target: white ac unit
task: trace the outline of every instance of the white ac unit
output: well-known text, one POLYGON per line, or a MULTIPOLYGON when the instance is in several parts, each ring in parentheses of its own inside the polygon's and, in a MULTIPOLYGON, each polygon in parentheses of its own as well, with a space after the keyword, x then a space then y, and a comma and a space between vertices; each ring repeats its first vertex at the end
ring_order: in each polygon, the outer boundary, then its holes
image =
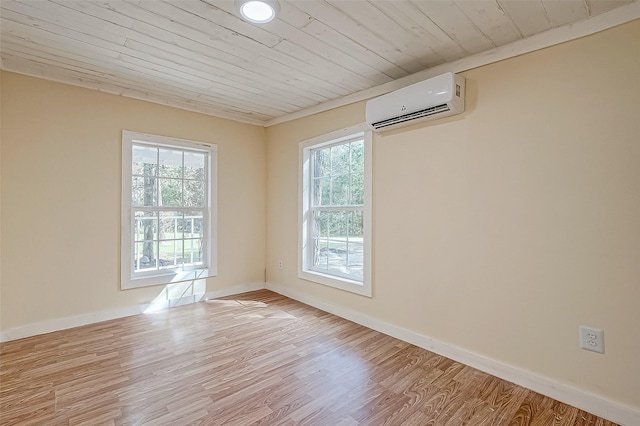
POLYGON ((465 78, 449 72, 386 94, 366 102, 366 122, 374 131, 383 131, 423 121, 436 119, 458 114, 464 112, 465 78))

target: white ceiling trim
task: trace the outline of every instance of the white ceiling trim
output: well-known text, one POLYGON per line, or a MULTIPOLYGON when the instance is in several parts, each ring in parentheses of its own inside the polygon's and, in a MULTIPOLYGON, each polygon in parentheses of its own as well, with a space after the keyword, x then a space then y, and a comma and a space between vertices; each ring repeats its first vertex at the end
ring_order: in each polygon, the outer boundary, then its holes
POLYGON ((447 72, 459 73, 475 68, 532 52, 597 33, 605 30, 640 18, 640 2, 634 2, 605 13, 544 32, 506 45, 482 52, 451 62, 442 64, 390 82, 368 89, 289 114, 275 118, 264 123, 264 127, 268 127, 294 120, 372 98, 447 72))

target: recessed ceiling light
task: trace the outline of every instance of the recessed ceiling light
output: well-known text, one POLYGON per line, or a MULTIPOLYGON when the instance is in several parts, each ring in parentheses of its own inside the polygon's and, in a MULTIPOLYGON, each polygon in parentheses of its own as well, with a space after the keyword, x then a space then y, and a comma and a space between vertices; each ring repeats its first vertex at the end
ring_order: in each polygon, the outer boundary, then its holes
POLYGON ((280 8, 277 0, 236 0, 235 4, 241 15, 246 20, 255 23, 266 23, 272 21, 276 16, 280 8))

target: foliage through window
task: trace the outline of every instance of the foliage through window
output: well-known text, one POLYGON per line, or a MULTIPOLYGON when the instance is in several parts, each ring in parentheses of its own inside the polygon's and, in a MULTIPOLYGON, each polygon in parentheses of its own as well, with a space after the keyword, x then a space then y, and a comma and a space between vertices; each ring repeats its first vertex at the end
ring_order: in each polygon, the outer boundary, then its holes
MULTIPOLYGON (((215 164, 215 150, 209 145, 174 139, 123 132, 123 220, 129 224, 127 234, 123 236, 123 284, 127 273, 133 281, 147 277, 166 276, 161 282, 189 279, 208 274, 213 262, 214 241, 211 237, 212 225, 212 168, 215 164)), ((154 278, 145 280, 143 286, 158 280, 154 278)))
POLYGON ((366 166, 370 161, 366 153, 370 140, 370 132, 359 132, 336 138, 327 137, 320 141, 312 140, 301 145, 301 166, 303 183, 301 222, 302 226, 301 257, 301 273, 303 277, 338 287, 355 288, 357 293, 368 293, 369 284, 368 277, 368 224, 370 213, 369 178, 371 168, 366 166))

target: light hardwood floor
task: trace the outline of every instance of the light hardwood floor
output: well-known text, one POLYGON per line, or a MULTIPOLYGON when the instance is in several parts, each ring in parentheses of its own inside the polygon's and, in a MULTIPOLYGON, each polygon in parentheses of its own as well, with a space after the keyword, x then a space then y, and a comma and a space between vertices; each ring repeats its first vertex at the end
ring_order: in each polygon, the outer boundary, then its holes
POLYGON ((451 360, 266 290, 244 294, 86 326, 5 343, 0 346, 0 424, 5 425, 192 425, 431 425, 436 426, 471 425, 589 425, 610 426, 610 422, 451 360))

